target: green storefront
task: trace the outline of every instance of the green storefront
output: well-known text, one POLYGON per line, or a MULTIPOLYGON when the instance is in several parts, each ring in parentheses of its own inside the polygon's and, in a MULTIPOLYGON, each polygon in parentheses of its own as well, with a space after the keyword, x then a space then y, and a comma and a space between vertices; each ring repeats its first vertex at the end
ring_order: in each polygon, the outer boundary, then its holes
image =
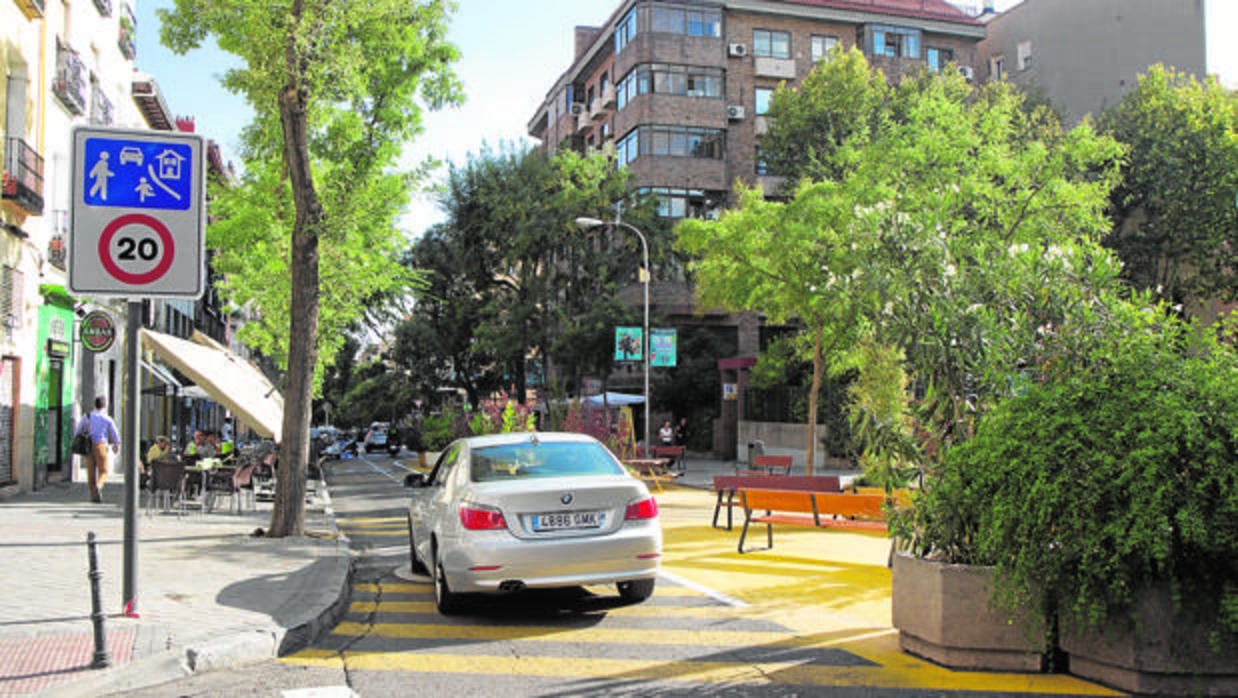
POLYGON ((73 428, 74 403, 73 334, 76 321, 74 313, 74 301, 61 286, 45 285, 39 288, 45 304, 39 307, 38 319, 34 410, 33 453, 37 481, 61 479, 68 480, 71 476, 71 462, 70 444, 73 428))

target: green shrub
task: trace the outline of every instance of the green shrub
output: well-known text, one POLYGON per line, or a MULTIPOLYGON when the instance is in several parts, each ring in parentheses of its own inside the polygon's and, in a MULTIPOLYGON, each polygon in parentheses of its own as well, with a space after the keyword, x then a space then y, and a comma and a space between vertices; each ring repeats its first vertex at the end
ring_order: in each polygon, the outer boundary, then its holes
POLYGON ((422 428, 422 440, 425 450, 432 452, 438 452, 443 450, 456 438, 455 425, 458 415, 455 410, 446 409, 440 413, 428 415, 423 419, 422 428))
POLYGON ((1181 610, 1198 619, 1218 618, 1229 633, 1238 633, 1238 352, 1191 325, 1145 310, 1143 322, 1115 328, 1107 342, 1090 347, 1087 362, 1069 371, 1042 374, 1022 394, 995 405, 978 425, 974 438, 950 450, 926 493, 895 532, 917 552, 997 567, 997 600, 1007 608, 1043 607, 1095 627, 1128 609, 1137 591, 1154 582, 1169 582, 1181 610))

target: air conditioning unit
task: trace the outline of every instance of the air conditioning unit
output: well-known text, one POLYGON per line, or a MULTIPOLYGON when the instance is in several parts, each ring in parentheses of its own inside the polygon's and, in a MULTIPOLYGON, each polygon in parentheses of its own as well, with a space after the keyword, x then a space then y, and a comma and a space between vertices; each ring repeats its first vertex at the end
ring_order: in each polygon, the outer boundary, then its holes
POLYGON ((573 115, 580 115, 584 113, 586 108, 583 103, 573 102, 570 106, 570 113, 573 115))
POLYGON ((727 105, 727 115, 729 120, 743 120, 745 117, 745 110, 743 106, 739 105, 727 105))
POLYGON ((975 77, 974 69, 969 66, 959 66, 958 69, 959 73, 969 82, 974 81, 975 77))
POLYGON ((728 55, 732 57, 745 57, 748 53, 747 46, 743 43, 730 43, 728 46, 728 55))

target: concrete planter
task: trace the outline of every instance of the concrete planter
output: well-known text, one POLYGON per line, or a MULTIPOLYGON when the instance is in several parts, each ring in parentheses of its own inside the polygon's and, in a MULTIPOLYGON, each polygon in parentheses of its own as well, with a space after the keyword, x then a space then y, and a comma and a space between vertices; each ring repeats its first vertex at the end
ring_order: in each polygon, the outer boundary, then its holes
POLYGON ((1066 619, 1061 620, 1060 646, 1069 656, 1070 673, 1131 693, 1173 696, 1238 696, 1238 643, 1222 638, 1218 653, 1209 645, 1209 635, 1218 628, 1186 620, 1174 610, 1168 587, 1160 586, 1141 593, 1131 616, 1094 632, 1076 627, 1066 619))
POLYGON ((893 626, 899 631, 900 648, 904 651, 954 669, 1035 673, 1043 671, 1045 624, 1042 618, 1028 624, 989 608, 991 568, 940 563, 900 553, 893 560, 892 601, 893 626))

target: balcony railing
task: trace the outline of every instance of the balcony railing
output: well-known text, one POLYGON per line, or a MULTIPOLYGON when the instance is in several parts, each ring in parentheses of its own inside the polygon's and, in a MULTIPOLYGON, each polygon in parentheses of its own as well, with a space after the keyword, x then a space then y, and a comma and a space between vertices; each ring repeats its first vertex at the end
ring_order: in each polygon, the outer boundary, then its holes
POLYGON ((57 43, 57 66, 55 79, 53 83, 53 92, 73 115, 80 115, 86 112, 86 67, 76 51, 58 38, 57 43))
POLYGON ((27 19, 33 19, 42 18, 45 14, 45 0, 16 0, 16 4, 23 13, 27 19))
POLYGON ((62 209, 52 211, 53 231, 48 243, 47 254, 47 261, 53 266, 63 271, 66 269, 68 228, 69 211, 62 209))
POLYGON ((13 201, 31 214, 41 215, 43 210, 43 158, 21 138, 9 137, 5 142, 2 198, 13 201))
POLYGON ((94 3, 99 13, 103 17, 108 17, 112 16, 113 10, 111 0, 94 0, 94 3))
POLYGON ((109 126, 113 124, 114 116, 114 109, 111 101, 97 83, 92 84, 91 107, 89 119, 90 124, 101 126, 109 126))
POLYGON ((136 57, 136 21, 131 6, 127 3, 122 3, 119 24, 119 33, 118 46, 125 57, 132 60, 136 57))

